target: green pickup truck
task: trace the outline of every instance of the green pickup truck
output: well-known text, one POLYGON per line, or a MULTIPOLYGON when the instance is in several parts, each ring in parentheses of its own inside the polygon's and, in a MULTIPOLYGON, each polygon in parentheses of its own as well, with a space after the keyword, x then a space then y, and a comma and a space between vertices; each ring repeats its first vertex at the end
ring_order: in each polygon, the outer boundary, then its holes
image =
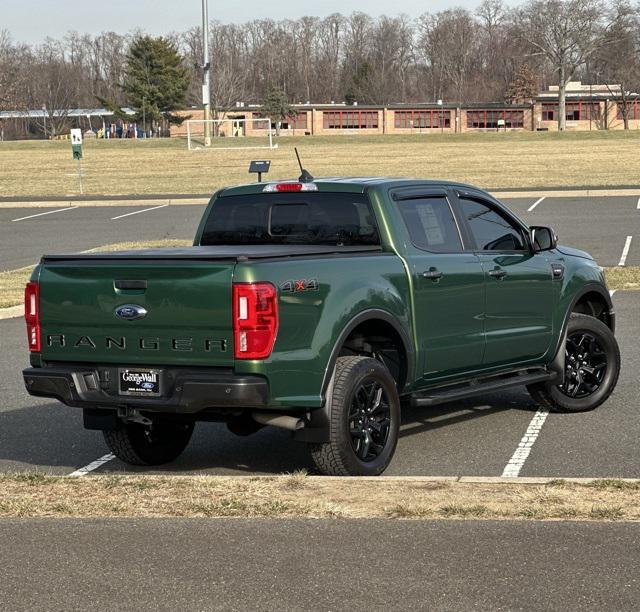
POLYGON ((224 189, 212 196, 191 248, 44 256, 27 284, 25 310, 31 367, 23 371, 26 388, 33 396, 50 397, 83 409, 85 428, 103 431, 107 445, 118 458, 131 464, 152 465, 174 461, 187 446, 196 421, 222 421, 237 435, 250 435, 266 425, 289 429, 295 439, 307 443, 319 472, 336 475, 378 475, 390 464, 397 442, 402 409, 422 408, 520 385, 526 386, 534 400, 547 409, 574 412, 595 409, 614 392, 621 358, 614 334, 615 317, 602 269, 584 252, 558 245, 552 228, 527 226, 494 197, 472 186, 440 181, 367 178, 310 180, 304 176, 298 181, 259 183, 224 189))

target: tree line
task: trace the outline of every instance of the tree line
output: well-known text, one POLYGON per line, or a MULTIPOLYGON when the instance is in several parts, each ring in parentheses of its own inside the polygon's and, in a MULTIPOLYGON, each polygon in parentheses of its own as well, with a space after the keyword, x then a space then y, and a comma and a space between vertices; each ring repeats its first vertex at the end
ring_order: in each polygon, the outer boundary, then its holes
MULTIPOLYGON (((211 99, 214 110, 235 106, 236 102, 261 103, 276 89, 290 102, 384 104, 403 102, 433 102, 458 103, 526 99, 549 85, 560 85, 560 122, 564 117, 564 85, 576 78, 593 83, 621 83, 623 98, 640 89, 640 8, 624 0, 530 0, 512 9, 499 0, 485 0, 474 10, 455 8, 412 18, 406 15, 373 17, 361 12, 277 21, 263 18, 236 25, 210 22, 211 99)), ((132 78, 144 78, 145 69, 131 70, 132 51, 141 40, 154 41, 140 32, 121 34, 110 32, 94 35, 70 32, 60 39, 47 39, 41 44, 29 45, 13 41, 8 31, 0 34, 0 108, 60 109, 95 106, 98 100, 136 108, 152 102, 132 84, 132 78)), ((175 53, 180 65, 168 60, 180 86, 167 104, 156 104, 159 112, 173 112, 177 107, 200 104, 203 65, 201 28, 195 27, 185 32, 172 32, 163 37, 164 55, 175 53)), ((64 117, 49 116, 51 130, 61 129, 64 117)))

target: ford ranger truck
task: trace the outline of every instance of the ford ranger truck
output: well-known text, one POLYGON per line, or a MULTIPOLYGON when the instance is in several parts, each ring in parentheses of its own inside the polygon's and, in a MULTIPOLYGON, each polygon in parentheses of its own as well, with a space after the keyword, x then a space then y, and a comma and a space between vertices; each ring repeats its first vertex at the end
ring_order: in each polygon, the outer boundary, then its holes
POLYGON ((212 197, 190 248, 43 256, 26 288, 26 320, 31 367, 23 371, 27 391, 34 396, 54 398, 83 410, 85 428, 103 431, 106 444, 117 457, 132 465, 153 465, 172 461, 185 450, 197 421, 223 421, 232 432, 246 436, 268 425, 290 430, 295 439, 307 443, 320 473, 338 475, 378 475, 389 465, 397 444, 401 409, 422 408, 522 385, 541 406, 567 413, 594 409, 608 399, 618 380, 620 354, 614 334, 615 316, 602 268, 585 252, 559 245, 551 227, 529 227, 490 194, 470 186, 438 181, 371 178, 261 183, 223 189, 212 197))

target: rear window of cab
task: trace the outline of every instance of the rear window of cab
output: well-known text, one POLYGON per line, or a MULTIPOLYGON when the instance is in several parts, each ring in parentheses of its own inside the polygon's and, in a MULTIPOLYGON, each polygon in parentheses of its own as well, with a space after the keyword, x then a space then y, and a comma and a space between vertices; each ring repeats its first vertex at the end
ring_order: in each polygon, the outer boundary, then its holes
POLYGON ((216 200, 205 223, 200 244, 204 246, 219 245, 295 244, 335 245, 340 246, 365 245, 380 245, 380 239, 374 215, 368 197, 362 194, 342 193, 304 192, 300 193, 266 193, 225 197, 216 200))

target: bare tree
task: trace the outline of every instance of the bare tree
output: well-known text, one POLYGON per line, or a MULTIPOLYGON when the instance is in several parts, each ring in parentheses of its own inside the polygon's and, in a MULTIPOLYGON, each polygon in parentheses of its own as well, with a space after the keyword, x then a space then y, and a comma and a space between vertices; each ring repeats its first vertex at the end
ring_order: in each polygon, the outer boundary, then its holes
POLYGON ((629 129, 629 118, 633 105, 637 104, 640 88, 640 19, 638 15, 630 10, 630 6, 626 5, 621 9, 626 17, 618 21, 611 29, 611 43, 602 47, 594 56, 591 63, 591 71, 595 70, 596 74, 602 77, 611 95, 615 98, 623 120, 624 129, 629 129))
POLYGON ((566 129, 566 87, 578 69, 602 48, 613 41, 613 34, 617 25, 624 18, 619 5, 608 7, 600 0, 530 0, 518 13, 521 29, 521 36, 531 47, 533 55, 541 55, 552 65, 557 74, 559 97, 558 129, 562 131, 566 129))

